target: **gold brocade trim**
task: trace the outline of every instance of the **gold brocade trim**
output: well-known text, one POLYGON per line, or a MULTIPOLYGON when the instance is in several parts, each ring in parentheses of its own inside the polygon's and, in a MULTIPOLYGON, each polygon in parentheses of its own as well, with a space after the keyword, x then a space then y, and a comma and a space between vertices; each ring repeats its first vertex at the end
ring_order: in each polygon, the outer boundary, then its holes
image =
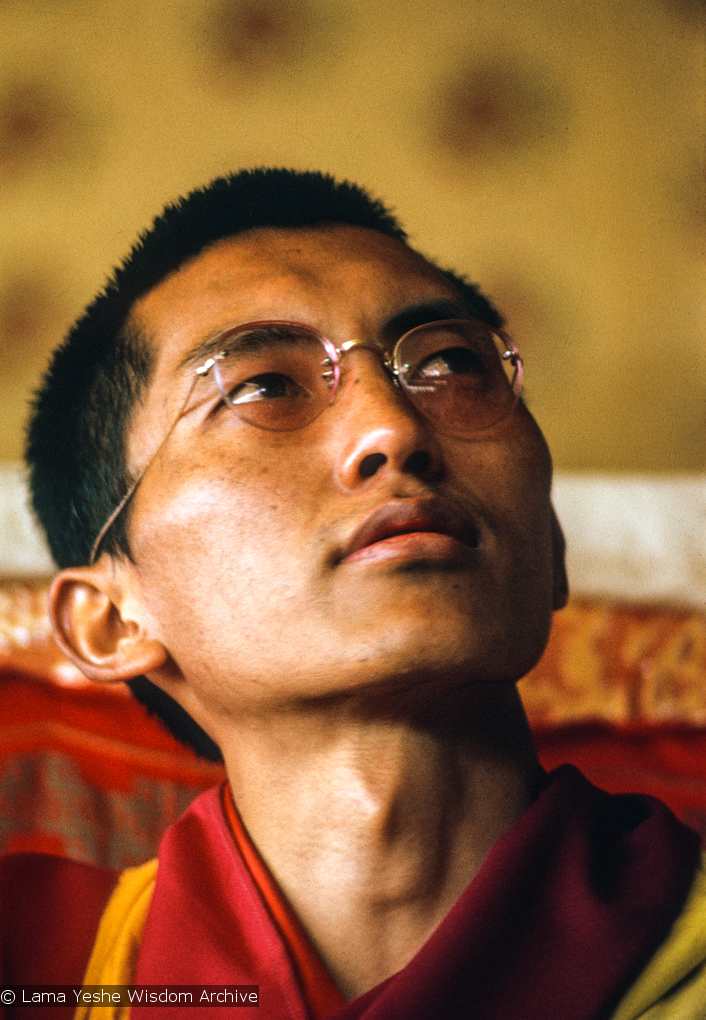
POLYGON ((591 720, 620 724, 634 723, 706 725, 706 616, 694 612, 655 608, 637 608, 589 602, 571 602, 566 609, 556 614, 550 642, 540 662, 519 685, 530 720, 535 725, 554 726, 591 720))

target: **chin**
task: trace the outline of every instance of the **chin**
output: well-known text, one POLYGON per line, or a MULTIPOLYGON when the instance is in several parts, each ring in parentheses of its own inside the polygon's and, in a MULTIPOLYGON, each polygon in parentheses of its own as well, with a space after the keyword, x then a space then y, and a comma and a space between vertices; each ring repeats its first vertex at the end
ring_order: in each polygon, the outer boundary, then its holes
POLYGON ((530 621, 532 626, 510 626, 502 619, 486 614, 471 617, 446 605, 443 613, 429 613, 399 621, 395 627, 377 628, 377 636, 369 641, 359 660, 369 674, 397 679, 398 683, 434 683, 452 686, 474 683, 499 682, 515 683, 534 667, 541 657, 547 642, 551 619, 530 621))

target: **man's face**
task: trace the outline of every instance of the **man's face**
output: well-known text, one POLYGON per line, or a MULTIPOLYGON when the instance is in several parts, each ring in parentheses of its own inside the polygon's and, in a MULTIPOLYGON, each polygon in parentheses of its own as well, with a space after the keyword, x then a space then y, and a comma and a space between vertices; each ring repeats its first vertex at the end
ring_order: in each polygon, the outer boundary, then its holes
MULTIPOLYGON (((187 681, 171 691, 200 721, 263 711, 321 697, 380 694, 413 687, 437 690, 480 681, 516 680, 532 666, 545 646, 554 600, 549 455, 541 433, 522 404, 506 420, 468 441, 443 436, 421 418, 390 380, 375 352, 359 347, 343 357, 341 386, 333 403, 312 423, 296 432, 266 432, 242 421, 215 396, 184 415, 141 483, 132 504, 129 532, 134 564, 125 564, 152 632, 169 651, 174 675, 187 681)), ((215 244, 155 288, 135 307, 134 320, 158 349, 156 371, 143 404, 136 411, 129 441, 129 464, 136 472, 152 454, 188 391, 194 371, 183 360, 209 337, 241 323, 266 319, 294 320, 316 327, 338 345, 364 338, 392 345, 402 332, 423 321, 469 315, 457 293, 437 270, 399 242, 369 229, 332 226, 306 230, 260 230, 215 244)))

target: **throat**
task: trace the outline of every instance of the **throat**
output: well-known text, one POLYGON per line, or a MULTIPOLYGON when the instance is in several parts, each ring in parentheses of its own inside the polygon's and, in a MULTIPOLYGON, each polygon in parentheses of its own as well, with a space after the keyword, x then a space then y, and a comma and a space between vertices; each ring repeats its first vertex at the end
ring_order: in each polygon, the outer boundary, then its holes
POLYGON ((362 993, 403 967, 424 943, 478 871, 494 842, 516 821, 533 800, 538 788, 538 767, 532 753, 513 758, 476 747, 473 743, 391 721, 371 723, 328 734, 314 754, 304 756, 290 747, 287 769, 282 769, 281 747, 276 769, 257 769, 257 790, 240 774, 243 765, 228 770, 236 774, 234 794, 249 834, 339 988, 348 999, 362 993))

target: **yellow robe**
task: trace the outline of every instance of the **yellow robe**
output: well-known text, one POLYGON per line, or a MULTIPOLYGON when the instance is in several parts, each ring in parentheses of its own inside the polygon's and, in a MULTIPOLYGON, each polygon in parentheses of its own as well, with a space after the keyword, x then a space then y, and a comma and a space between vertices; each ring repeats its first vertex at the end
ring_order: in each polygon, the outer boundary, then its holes
POLYGON ((702 855, 701 864, 695 876, 686 904, 668 936, 621 1002, 611 1020, 706 1020, 706 855, 702 855))

